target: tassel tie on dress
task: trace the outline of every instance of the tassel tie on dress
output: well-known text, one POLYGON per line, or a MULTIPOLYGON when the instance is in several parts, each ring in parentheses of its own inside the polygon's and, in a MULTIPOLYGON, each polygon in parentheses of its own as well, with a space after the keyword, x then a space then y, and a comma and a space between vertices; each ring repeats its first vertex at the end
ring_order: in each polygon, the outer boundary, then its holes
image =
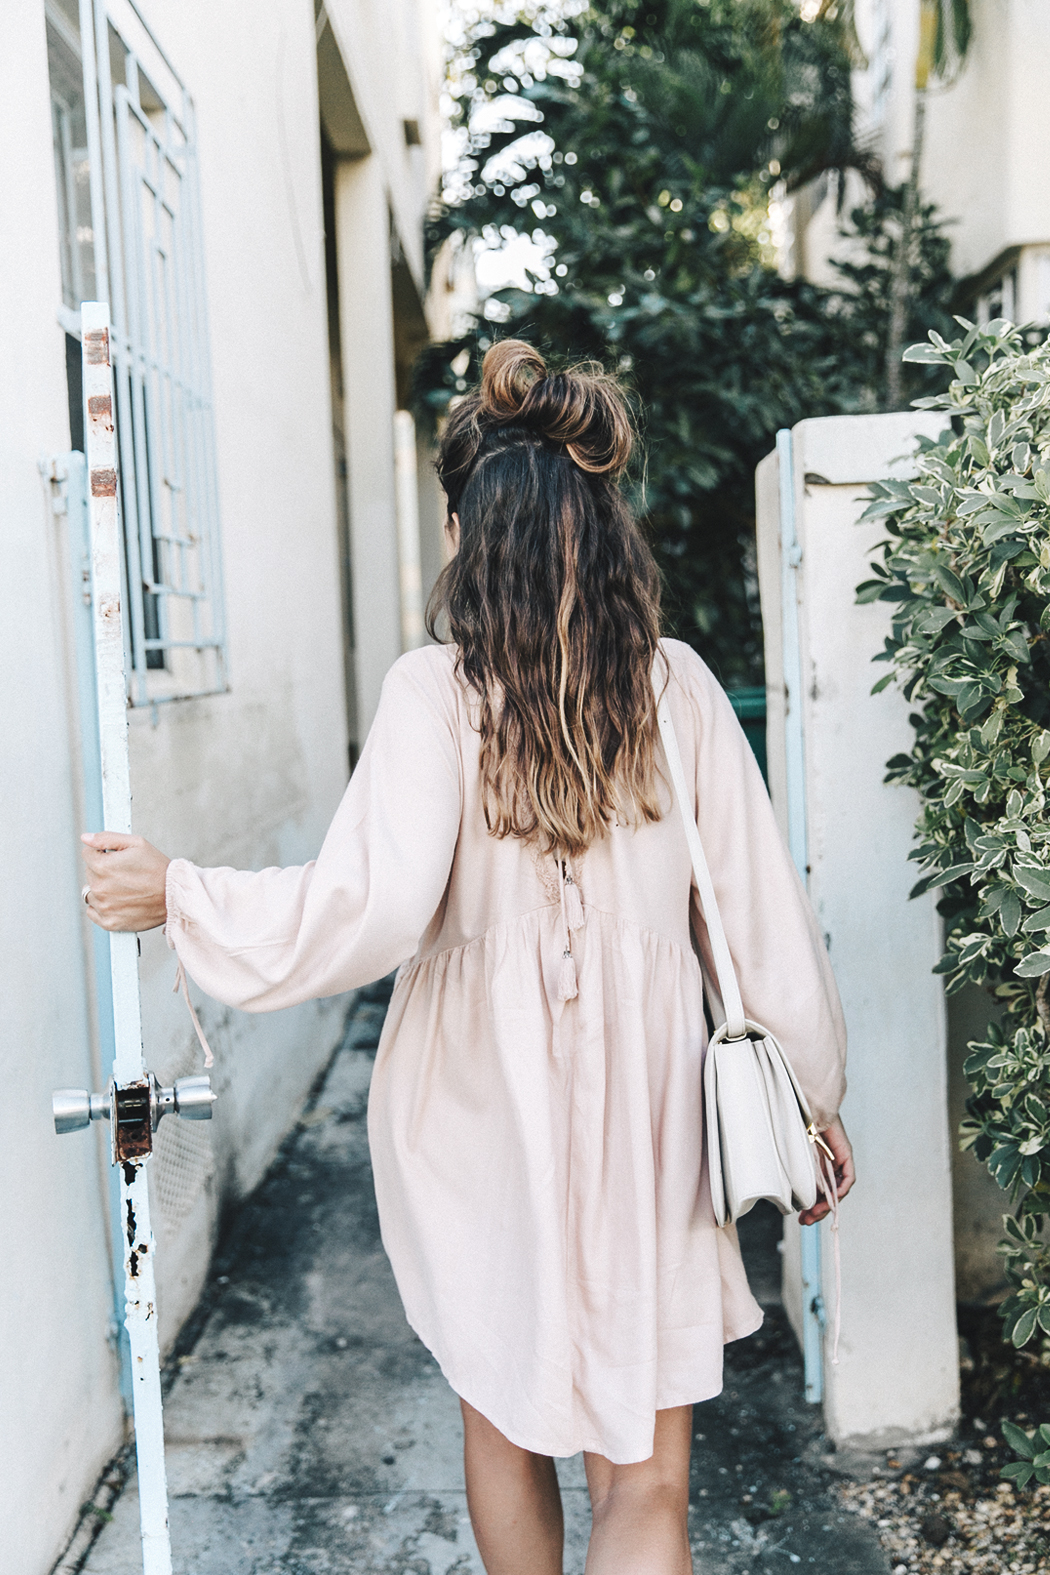
POLYGON ((189 994, 186 976, 181 960, 177 959, 177 967, 173 993, 182 993, 198 1039, 204 1053, 204 1068, 211 1068, 214 1063, 214 1058, 189 994))
POLYGON ((558 990, 558 999, 563 1002, 576 998, 578 994, 576 970, 572 950, 572 934, 583 928, 585 922, 579 888, 574 876, 570 860, 556 856, 560 891, 560 898, 565 944, 559 971, 558 990))

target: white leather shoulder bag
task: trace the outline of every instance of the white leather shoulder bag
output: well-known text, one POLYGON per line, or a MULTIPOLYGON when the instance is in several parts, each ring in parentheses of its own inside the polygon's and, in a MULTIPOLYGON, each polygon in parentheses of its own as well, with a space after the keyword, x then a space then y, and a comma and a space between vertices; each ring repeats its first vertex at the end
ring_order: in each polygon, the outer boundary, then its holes
POLYGON ((833 1155, 814 1128, 807 1102, 780 1044, 769 1030, 745 1017, 738 983, 694 813, 667 698, 654 673, 658 723, 685 832, 716 971, 719 1003, 710 988, 707 993, 716 1014, 725 1017, 709 1041, 704 1070, 705 1115, 711 1194, 718 1226, 736 1221, 763 1198, 773 1202, 783 1214, 812 1207, 821 1192, 835 1211, 837 1205, 833 1155))

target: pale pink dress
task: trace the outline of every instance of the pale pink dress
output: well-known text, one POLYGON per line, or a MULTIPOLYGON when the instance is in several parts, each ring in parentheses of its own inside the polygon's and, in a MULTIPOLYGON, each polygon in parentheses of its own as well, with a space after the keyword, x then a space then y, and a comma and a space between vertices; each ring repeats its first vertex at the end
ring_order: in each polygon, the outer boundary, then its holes
MULTIPOLYGON (((382 1232, 409 1321, 456 1391, 518 1445, 553 1456, 593 1450, 620 1464, 650 1457, 656 1410, 709 1398, 721 1390, 723 1343, 754 1332, 763 1317, 748 1288, 734 1230, 715 1227, 704 1160, 701 1073, 706 1039, 700 969, 691 932, 691 868, 683 830, 667 789, 667 813, 658 824, 613 827, 573 868, 583 905, 583 925, 570 934, 579 994, 562 1001, 567 927, 557 863, 516 839, 496 840, 485 831, 473 711, 448 648, 428 647, 402 657, 388 674, 373 728, 316 863, 253 873, 171 862, 168 881, 168 935, 187 971, 210 996, 252 1012, 346 991, 400 968, 372 1077, 368 1122, 382 1232)), ((839 1001, 816 921, 779 834, 756 762, 726 697, 702 661, 684 644, 666 640, 672 712, 748 1015, 777 1033, 820 1122, 836 1113, 843 1092, 844 1032, 839 1001)))

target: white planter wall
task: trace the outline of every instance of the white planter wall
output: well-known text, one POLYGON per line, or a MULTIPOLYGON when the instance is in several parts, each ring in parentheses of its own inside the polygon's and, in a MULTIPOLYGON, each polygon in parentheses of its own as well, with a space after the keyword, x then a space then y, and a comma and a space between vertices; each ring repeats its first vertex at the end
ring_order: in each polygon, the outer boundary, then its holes
MULTIPOLYGON (((849 1091, 842 1114, 856 1150, 858 1184, 841 1209, 842 1333, 839 1365, 825 1348, 825 1407, 829 1433, 840 1443, 872 1448, 944 1438, 957 1417, 958 1388, 952 1231, 951 1144, 947 1113, 946 1018, 941 980, 930 972, 943 950, 933 894, 909 902, 916 867, 907 862, 919 802, 913 791, 883 784, 886 760, 909 747, 908 707, 894 687, 872 698, 871 685, 886 669, 870 664, 890 627, 890 604, 855 605, 855 586, 867 577, 870 551, 884 534, 879 522, 856 523, 866 504, 865 485, 881 477, 906 475, 917 433, 938 434, 939 418, 907 413, 808 420, 793 428, 791 485, 801 557, 795 578, 801 646, 805 803, 810 893, 828 941, 849 1030, 849 1091)), ((758 562, 766 640, 769 776, 781 825, 787 826, 779 458, 774 452, 758 468, 758 562)), ((785 1300, 797 1331, 802 1317, 797 1224, 792 1223, 785 1240, 785 1300)), ((823 1226, 824 1304, 834 1304, 832 1243, 823 1226)))

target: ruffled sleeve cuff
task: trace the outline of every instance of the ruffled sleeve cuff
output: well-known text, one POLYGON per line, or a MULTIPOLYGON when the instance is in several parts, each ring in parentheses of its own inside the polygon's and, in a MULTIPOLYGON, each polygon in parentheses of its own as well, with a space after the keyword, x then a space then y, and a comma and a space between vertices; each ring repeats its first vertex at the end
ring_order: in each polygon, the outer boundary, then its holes
POLYGON ((169 948, 175 949, 174 931, 178 929, 187 930, 191 922, 185 912, 182 903, 184 875, 185 870, 192 867, 187 859, 177 858, 169 862, 166 873, 165 891, 166 907, 165 935, 169 948))

